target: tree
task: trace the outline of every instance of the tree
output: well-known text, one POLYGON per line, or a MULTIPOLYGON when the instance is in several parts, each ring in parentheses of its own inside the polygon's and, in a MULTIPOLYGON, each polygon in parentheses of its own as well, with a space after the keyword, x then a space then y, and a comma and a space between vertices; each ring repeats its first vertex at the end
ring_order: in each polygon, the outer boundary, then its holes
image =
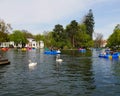
POLYGON ((56 42, 58 42, 62 40, 63 36, 64 29, 62 25, 59 24, 55 25, 55 29, 54 27, 52 34, 53 32, 53 37, 56 42))
POLYGON ((100 47, 101 47, 103 40, 103 34, 101 33, 95 33, 95 47, 99 48, 100 47))
POLYGON ((86 26, 83 24, 80 25, 79 23, 79 29, 75 36, 75 41, 76 39, 75 43, 76 47, 82 47, 86 48, 91 47, 93 46, 93 42, 88 34, 86 34, 86 26))
POLYGON ((54 31, 52 32, 55 43, 55 46, 58 47, 63 48, 66 44, 67 40, 66 42, 66 34, 64 29, 62 25, 58 24, 54 26, 56 27, 52 30, 54 31))
POLYGON ((26 30, 21 30, 21 32, 23 32, 26 38, 34 38, 34 37, 31 33, 26 30))
POLYGON ((92 40, 92 35, 94 31, 94 23, 95 25, 94 20, 93 14, 91 9, 90 8, 89 12, 85 17, 83 21, 83 22, 86 26, 86 32, 89 36, 90 34, 90 36, 92 40))
POLYGON ((38 34, 34 36, 36 41, 42 41, 40 40, 44 41, 44 36, 40 34, 38 34))
POLYGON ((114 31, 109 37, 107 41, 107 46, 113 48, 119 48, 120 46, 120 25, 119 24, 115 27, 114 31))
POLYGON ((71 20, 70 26, 69 24, 66 28, 66 32, 71 41, 72 47, 75 47, 75 36, 78 31, 78 21, 77 23, 74 19, 72 22, 71 20))
POLYGON ((117 30, 119 30, 120 28, 120 24, 117 24, 115 27, 114 31, 117 30))
POLYGON ((44 43, 46 47, 50 47, 54 45, 52 44, 55 44, 54 38, 53 37, 52 32, 44 32, 44 43))
POLYGON ((13 41, 14 41, 14 42, 18 47, 18 44, 22 44, 22 47, 25 47, 26 43, 28 43, 27 38, 26 38, 24 33, 22 31, 18 30, 14 30, 13 32, 14 33, 10 35, 10 40, 13 41))
POLYGON ((12 31, 11 25, 9 24, 7 24, 4 22, 5 21, 0 19, 0 42, 4 42, 9 41, 8 34, 11 29, 12 31))

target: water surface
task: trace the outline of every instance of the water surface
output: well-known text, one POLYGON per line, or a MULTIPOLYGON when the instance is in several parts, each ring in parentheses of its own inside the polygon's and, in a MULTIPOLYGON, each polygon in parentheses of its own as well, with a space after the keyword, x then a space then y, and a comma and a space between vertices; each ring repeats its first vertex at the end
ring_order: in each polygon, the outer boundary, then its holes
POLYGON ((60 63, 55 61, 56 57, 55 55, 47 55, 43 54, 44 50, 40 50, 22 51, 18 50, 18 51, 12 49, 6 52, 3 52, 3 56, 9 59, 11 63, 10 65, 0 66, 0 96, 120 96, 120 61, 119 59, 115 59, 111 60, 110 59, 98 58, 99 51, 88 51, 85 53, 79 53, 77 50, 75 51, 70 50, 66 51, 62 51, 62 53, 60 56, 63 60, 64 61, 60 63), (37 65, 33 67, 29 67, 29 63, 28 60, 30 60, 33 62, 37 62, 37 65))

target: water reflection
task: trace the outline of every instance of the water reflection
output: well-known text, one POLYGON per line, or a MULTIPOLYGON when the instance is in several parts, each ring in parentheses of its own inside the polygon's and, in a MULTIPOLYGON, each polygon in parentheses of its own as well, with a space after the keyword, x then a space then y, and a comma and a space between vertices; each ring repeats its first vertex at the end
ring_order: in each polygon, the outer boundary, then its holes
MULTIPOLYGON (((83 88, 85 93, 85 89, 86 90, 87 90, 86 92, 92 92, 95 88, 93 71, 92 70, 92 63, 93 63, 91 59, 88 57, 83 58, 83 53, 82 56, 76 59, 76 57, 72 57, 72 62, 69 62, 69 64, 67 64, 67 68, 68 67, 66 72, 67 72, 68 75, 67 75, 69 79, 70 81, 71 79, 71 83, 72 82, 76 81, 77 83, 77 85, 74 85, 79 88, 80 93, 83 92, 83 88)), ((73 82, 72 84, 74 84, 73 82)))
POLYGON ((4 77, 4 73, 5 74, 9 65, 1 65, 0 68, 0 79, 1 81, 4 77))

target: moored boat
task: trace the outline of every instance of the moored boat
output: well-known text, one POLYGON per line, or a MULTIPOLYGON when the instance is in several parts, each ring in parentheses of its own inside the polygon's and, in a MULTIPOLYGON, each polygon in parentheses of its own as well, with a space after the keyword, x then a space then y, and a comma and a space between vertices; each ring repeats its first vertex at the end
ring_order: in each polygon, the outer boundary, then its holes
POLYGON ((82 53, 86 52, 86 49, 82 48, 77 49, 80 51, 78 52, 84 52, 82 53))
POLYGON ((120 53, 118 52, 116 52, 112 54, 108 53, 101 53, 100 52, 99 57, 106 58, 120 58, 120 53))
POLYGON ((52 50, 53 51, 48 50, 50 51, 45 51, 44 54, 48 54, 53 55, 60 54, 61 52, 62 51, 52 50))
POLYGON ((8 51, 10 49, 8 48, 4 48, 4 47, 0 49, 3 51, 8 51))
POLYGON ((0 58, 0 65, 3 65, 10 64, 10 60, 9 62, 8 59, 6 59, 2 58, 1 60, 0 58))

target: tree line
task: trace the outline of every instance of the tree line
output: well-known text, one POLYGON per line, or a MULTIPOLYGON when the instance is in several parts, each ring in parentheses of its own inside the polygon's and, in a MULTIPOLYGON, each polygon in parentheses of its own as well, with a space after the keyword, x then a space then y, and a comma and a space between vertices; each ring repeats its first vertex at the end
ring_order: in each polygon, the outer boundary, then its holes
POLYGON ((40 34, 34 35, 26 30, 13 30, 11 34, 9 31, 13 29, 12 28, 10 25, 5 23, 4 20, 0 20, 0 42, 4 42, 15 41, 13 42, 17 45, 21 43, 23 47, 24 47, 27 42, 28 44, 27 38, 32 38, 36 40, 37 41, 44 41, 45 46, 48 47, 56 47, 65 49, 70 48, 77 48, 82 47, 86 48, 95 46, 94 45, 94 42, 92 36, 94 31, 94 27, 95 21, 94 23, 94 18, 91 8, 88 13, 83 18, 82 22, 80 23, 75 20, 72 20, 65 28, 60 24, 56 24, 53 29, 54 30, 47 32, 42 33, 44 34, 40 34))
POLYGON ((120 50, 120 24, 117 24, 114 29, 113 32, 109 37, 107 41, 107 47, 109 47, 113 49, 114 50, 120 50))

